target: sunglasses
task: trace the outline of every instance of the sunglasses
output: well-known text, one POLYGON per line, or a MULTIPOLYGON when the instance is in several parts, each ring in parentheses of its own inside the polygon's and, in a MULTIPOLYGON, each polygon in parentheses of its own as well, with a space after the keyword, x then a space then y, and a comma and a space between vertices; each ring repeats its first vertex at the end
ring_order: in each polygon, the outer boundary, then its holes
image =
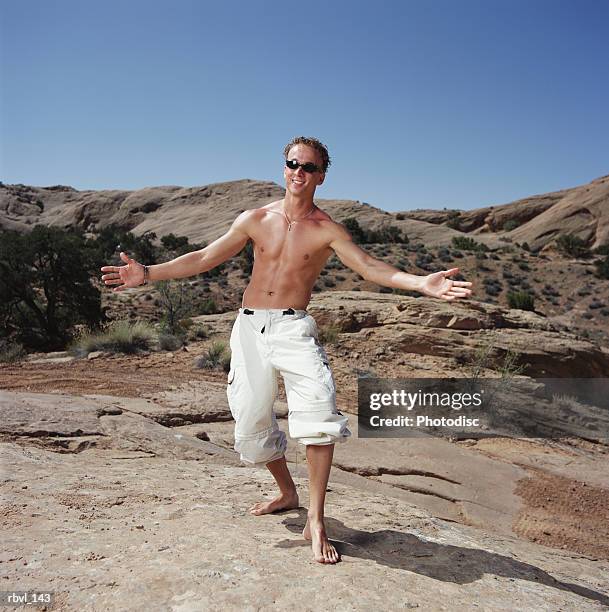
POLYGON ((303 170, 303 171, 310 174, 316 172, 321 172, 321 169, 316 165, 310 162, 304 163, 300 163, 295 160, 286 160, 285 164, 288 168, 292 170, 297 170, 300 166, 303 170))

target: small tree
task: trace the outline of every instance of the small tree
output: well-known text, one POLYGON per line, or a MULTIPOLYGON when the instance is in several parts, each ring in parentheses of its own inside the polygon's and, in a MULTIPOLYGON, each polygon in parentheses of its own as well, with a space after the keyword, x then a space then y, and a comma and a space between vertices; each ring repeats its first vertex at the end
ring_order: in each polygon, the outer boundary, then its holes
POLYGON ((0 324, 6 335, 13 335, 25 346, 38 349, 62 349, 72 336, 74 326, 80 322, 95 327, 104 320, 100 291, 92 285, 91 278, 98 275, 101 262, 98 251, 84 237, 81 231, 69 231, 52 227, 36 226, 30 233, 2 232, 0 237, 0 324))
POLYGON ((193 313, 193 299, 189 284, 183 281, 161 281, 154 284, 159 293, 161 305, 163 309, 163 315, 161 321, 161 328, 163 332, 178 336, 185 336, 185 330, 179 323, 181 319, 185 318, 193 313))
POLYGON ((354 217, 350 217, 343 220, 343 225, 352 236, 355 242, 361 244, 365 242, 365 234, 358 221, 354 217))

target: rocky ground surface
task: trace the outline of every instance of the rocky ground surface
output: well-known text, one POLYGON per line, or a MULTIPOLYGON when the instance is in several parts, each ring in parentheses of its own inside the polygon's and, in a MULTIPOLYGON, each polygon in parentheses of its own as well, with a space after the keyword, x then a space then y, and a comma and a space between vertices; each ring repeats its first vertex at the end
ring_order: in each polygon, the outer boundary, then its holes
MULTIPOLYGON (((414 439, 358 439, 355 396, 357 374, 381 373, 385 377, 464 376, 474 367, 493 375, 509 349, 518 350, 530 376, 557 375, 583 368, 608 377, 608 353, 535 315, 466 303, 449 305, 429 300, 358 293, 336 293, 313 300, 310 310, 323 330, 330 326, 339 333, 326 346, 339 388, 339 409, 349 414, 354 438, 336 448, 327 506, 329 533, 343 557, 335 567, 317 565, 300 533, 307 515, 306 462, 302 448, 290 441, 286 457, 301 492, 301 509, 255 518, 246 512, 251 503, 273 495, 272 479, 266 470, 242 467, 232 449, 233 425, 226 401, 224 372, 194 368, 193 361, 211 341, 228 338, 232 314, 205 316, 210 338, 177 351, 130 356, 99 355, 76 360, 65 354, 31 356, 30 361, 0 366, 0 434, 3 547, 0 556, 2 590, 53 590, 58 610, 328 609, 356 610, 369 608, 451 610, 457 607, 489 609, 591 610, 609 608, 609 465, 607 444, 573 437, 555 440, 490 438, 455 441, 427 436, 414 439), (495 349, 480 360, 475 345, 490 335, 495 349)), ((277 403, 280 428, 287 430, 285 401, 277 403)))

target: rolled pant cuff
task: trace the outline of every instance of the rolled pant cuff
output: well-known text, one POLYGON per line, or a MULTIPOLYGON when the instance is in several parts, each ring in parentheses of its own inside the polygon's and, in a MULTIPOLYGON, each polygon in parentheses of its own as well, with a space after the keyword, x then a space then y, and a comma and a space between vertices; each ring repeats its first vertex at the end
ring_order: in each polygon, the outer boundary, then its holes
POLYGON ((260 468, 264 467, 269 463, 276 460, 280 459, 286 455, 283 451, 275 454, 272 458, 259 462, 253 462, 247 459, 240 455, 240 460, 245 463, 247 468, 260 468))

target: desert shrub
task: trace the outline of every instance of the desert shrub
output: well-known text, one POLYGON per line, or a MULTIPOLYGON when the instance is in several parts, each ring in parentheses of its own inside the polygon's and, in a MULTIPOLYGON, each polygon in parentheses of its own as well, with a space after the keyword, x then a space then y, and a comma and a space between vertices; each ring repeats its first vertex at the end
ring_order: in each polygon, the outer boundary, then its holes
POLYGON ((189 239, 185 236, 177 236, 172 233, 161 236, 161 243, 167 250, 176 251, 183 248, 188 245, 189 239))
POLYGON ((457 249, 468 251, 488 251, 488 247, 485 245, 477 242, 473 239, 469 237, 465 236, 453 236, 452 241, 453 247, 457 249))
POLYGON ((200 306, 197 309, 200 314, 215 314, 219 311, 216 303, 214 299, 210 297, 202 302, 200 306))
POLYGON ((490 278, 484 278, 483 282, 485 291, 487 295, 496 296, 500 294, 502 289, 502 284, 498 279, 490 278))
POLYGON ((547 296, 557 297, 561 295, 560 294, 556 289, 556 288, 548 284, 545 284, 544 288, 542 289, 542 293, 547 296))
POLYGON ((148 323, 142 322, 132 323, 126 320, 117 320, 105 325, 98 331, 84 330, 70 346, 69 351, 81 357, 93 351, 103 351, 117 353, 133 354, 141 351, 150 350, 156 336, 154 330, 148 323))
POLYGON ((14 363, 26 357, 27 353, 23 346, 17 342, 4 338, 0 338, 0 363, 14 363))
POLYGON ((161 350, 170 351, 174 351, 180 348, 183 344, 183 337, 177 335, 166 333, 161 333, 158 338, 159 346, 161 350))
POLYGON ((597 277, 604 279, 609 279, 609 254, 603 259, 599 260, 595 262, 597 277))
POLYGON ((319 341, 323 344, 331 344, 336 343, 339 338, 339 334, 342 332, 339 326, 335 324, 327 324, 319 327, 319 341))
POLYGON ((207 339, 210 335, 210 330, 208 326, 196 323, 189 328, 187 336, 189 340, 200 340, 207 339))
POLYGON ((526 261, 522 261, 518 263, 518 266, 521 270, 526 271, 530 271, 530 267, 529 265, 526 261))
POLYGON ((198 357, 195 361, 195 366, 202 369, 221 369, 228 372, 230 368, 230 352, 228 351, 226 342, 220 341, 213 341, 204 354, 198 357))
POLYGON ((513 219, 510 219, 503 224, 503 231, 507 232, 512 230, 519 226, 519 222, 513 219))
POLYGON ((325 288, 326 287, 332 288, 336 286, 336 283, 330 278, 325 278, 324 281, 325 288))
POLYGON ((348 217, 343 222, 344 227, 348 230, 356 243, 364 244, 383 243, 397 243, 406 244, 410 241, 400 228, 392 225, 384 226, 376 230, 366 230, 361 227, 356 219, 352 217, 348 217))
POLYGON ((428 264, 432 262, 433 258, 431 254, 427 253, 423 254, 424 253, 420 253, 416 255, 415 263, 416 265, 423 268, 428 264))
POLYGON ((557 248, 563 255, 580 258, 585 258, 590 257, 591 252, 584 240, 573 234, 564 234, 557 237, 556 244, 557 248))
POLYGON ((439 247, 438 250, 438 254, 437 254, 440 261, 447 262, 451 262, 453 261, 453 257, 451 255, 450 251, 451 250, 446 247, 439 247))
POLYGON ((354 241, 361 244, 365 242, 365 233, 355 218, 349 217, 344 220, 343 223, 344 226, 351 235, 354 241))
POLYGON ((609 255, 609 242, 597 247, 594 251, 594 253, 598 255, 609 255))
POLYGON ((402 213, 397 213, 396 216, 396 220, 403 220, 405 219, 405 215, 402 213))
POLYGON ((510 308, 532 311, 534 310, 534 296, 526 291, 509 291, 507 295, 508 304, 510 308))

